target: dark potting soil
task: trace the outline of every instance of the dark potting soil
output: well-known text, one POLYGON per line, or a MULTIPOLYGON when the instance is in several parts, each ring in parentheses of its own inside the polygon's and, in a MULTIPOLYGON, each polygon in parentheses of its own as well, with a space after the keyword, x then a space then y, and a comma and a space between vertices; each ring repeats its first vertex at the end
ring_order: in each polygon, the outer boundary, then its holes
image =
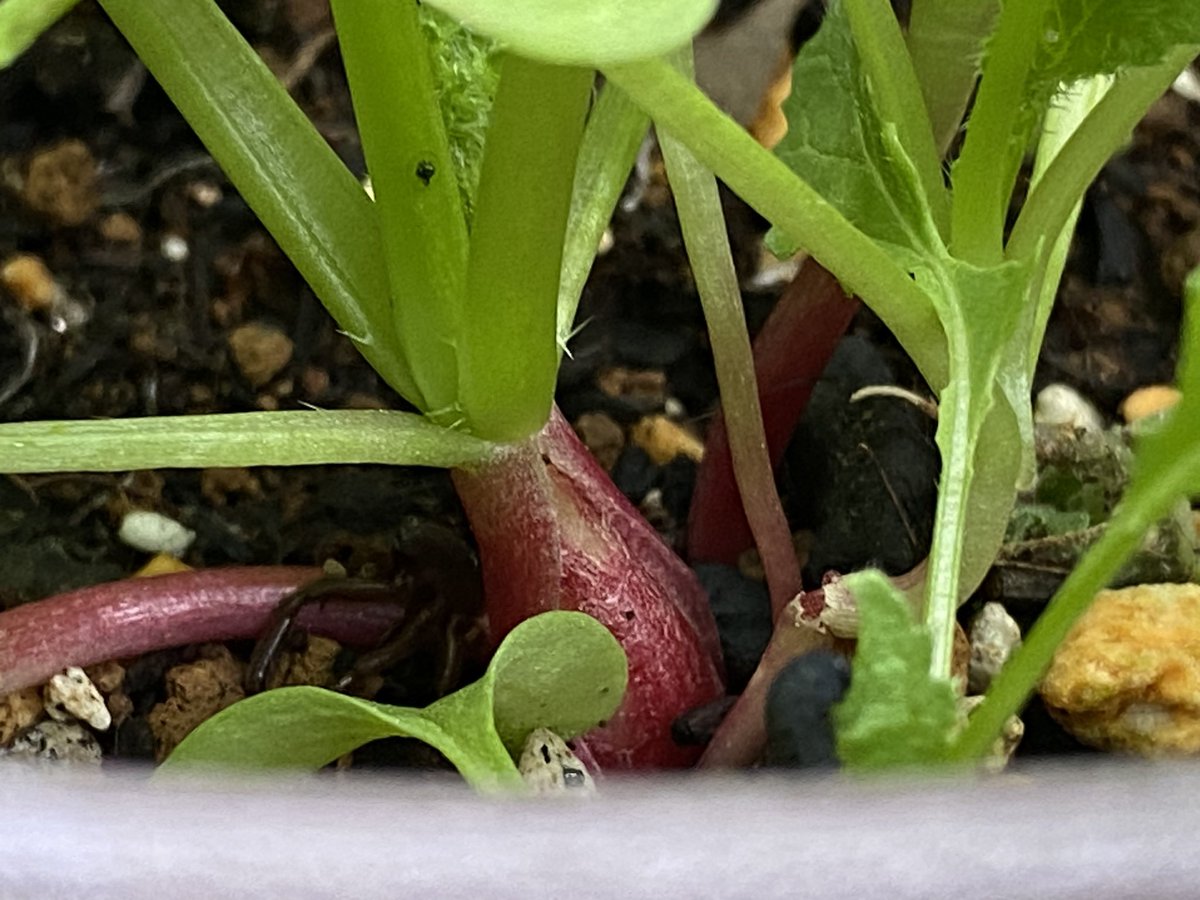
MULTIPOLYGON (((0 287, 0 420, 82 419, 302 408, 408 408, 358 356, 104 16, 84 2, 0 78, 0 264, 19 252, 40 258, 57 284, 50 301, 30 309, 0 287), (259 354, 238 353, 248 341, 259 354)), ((146 557, 115 539, 120 517, 131 508, 163 511, 197 533, 184 561, 193 566, 339 562, 352 574, 390 580, 402 565, 399 522, 408 517, 439 523, 471 541, 460 506, 444 471, 374 466, 326 466, 222 472, 172 471, 0 478, 0 601, 5 607, 133 573, 146 557)), ((1128 153, 1109 167, 1090 196, 1038 372, 1038 384, 1067 380, 1111 413, 1132 387, 1169 379, 1174 367, 1182 273, 1200 260, 1199 109, 1178 96, 1167 96, 1143 126, 1128 153)), ((673 210, 660 176, 653 176, 613 220, 614 247, 598 260, 580 308, 581 328, 561 369, 558 402, 569 419, 601 412, 625 430, 611 473, 622 488, 679 547, 696 467, 686 456, 658 466, 628 438, 628 429, 648 414, 665 412, 702 435, 717 397, 711 355, 673 210), (654 390, 613 390, 614 372, 659 379, 654 390)), ((808 576, 875 563, 902 572, 926 552, 937 468, 930 425, 914 409, 877 399, 851 407, 843 401, 853 387, 883 379, 927 394, 911 365, 875 317, 860 314, 789 454, 780 477, 793 525, 813 530, 808 576), (886 529, 865 528, 883 512, 892 519, 886 529)), ((361 176, 363 163, 341 67, 323 0, 264 0, 224 5, 346 164, 361 176)), ((152 751, 145 715, 164 694, 163 672, 197 652, 184 647, 131 661, 127 677, 134 713, 105 747, 119 755, 146 756, 152 751)), ((746 284, 757 269, 761 220, 734 199, 725 198, 737 264, 746 284)), ((745 292, 747 323, 757 331, 781 291, 779 284, 745 292)), ((1027 746, 1048 747, 1043 739, 1031 721, 1027 746)), ((752 616, 747 627, 759 641, 762 623, 752 616)))

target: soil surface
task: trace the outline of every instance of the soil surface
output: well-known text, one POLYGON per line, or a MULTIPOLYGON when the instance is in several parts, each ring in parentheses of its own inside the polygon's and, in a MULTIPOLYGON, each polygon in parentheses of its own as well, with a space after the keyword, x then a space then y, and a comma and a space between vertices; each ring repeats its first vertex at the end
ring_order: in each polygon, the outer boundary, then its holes
MULTIPOLYGON (((0 287, 0 421, 190 414, 302 408, 407 408, 358 356, 98 8, 84 2, 0 79, 0 267, 19 259, 0 287)), ((131 508, 162 512, 197 533, 182 559, 190 566, 340 563, 350 574, 390 581, 401 568, 400 522, 418 520, 446 526, 469 547, 471 538, 447 474, 442 471, 364 466, 29 476, 0 478, 0 602, 6 607, 135 572, 148 557, 117 539, 118 524, 131 508)), ((717 398, 711 357, 674 214, 660 174, 653 173, 632 185, 613 224, 614 245, 597 263, 580 311, 581 328, 561 372, 558 401, 626 493, 678 547, 697 465, 687 451, 657 465, 631 432, 646 415, 663 414, 700 439, 717 398)), ((1090 195, 1036 379, 1076 385, 1108 416, 1135 386, 1170 380, 1175 364, 1182 275, 1200 261, 1200 106, 1170 94, 1157 105, 1125 154, 1109 166, 1090 195)), ((224 5, 348 166, 360 176, 364 166, 338 55, 322 0, 264 0, 224 5)), ((163 675, 174 664, 215 658, 213 648, 182 648, 126 663, 130 713, 102 743, 119 755, 152 755, 147 716, 169 691, 163 675)), ((805 474, 815 463, 797 452, 782 475, 794 524, 829 518, 834 533, 879 509, 876 495, 820 497, 805 474), (845 520, 814 509, 819 504, 839 508, 845 520)), ((751 329, 759 327, 784 285, 759 278, 761 221, 736 200, 727 203, 751 329)), ((909 523, 897 546, 856 550, 839 543, 812 575, 892 558, 902 570, 927 539, 928 517, 909 523)), ((924 390, 907 361, 871 313, 862 312, 850 331, 864 352, 902 385, 924 390)), ((1059 731, 1031 708, 1026 753, 1072 748, 1059 731)), ((922 470, 915 490, 931 510, 935 472, 922 470)), ((916 425, 913 440, 932 452, 930 428, 916 425)), ((853 437, 857 424, 842 411, 832 414, 853 437)), ((233 645, 232 656, 245 660, 249 646, 233 645)), ((429 700, 406 689, 405 702, 429 700)), ((877 474, 878 459, 858 462, 877 474)))

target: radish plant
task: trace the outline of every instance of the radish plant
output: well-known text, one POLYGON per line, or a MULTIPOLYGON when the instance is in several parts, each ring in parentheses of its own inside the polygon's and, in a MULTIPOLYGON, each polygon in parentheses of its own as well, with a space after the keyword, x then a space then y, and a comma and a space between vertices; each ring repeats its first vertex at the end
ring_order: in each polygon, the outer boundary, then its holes
MULTIPOLYGON (((706 0, 493 3, 465 0, 334 0, 334 15, 377 200, 372 203, 209 0, 100 0, 365 358, 423 414, 307 412, 124 422, 22 424, 0 428, 0 469, 10 471, 368 461, 450 466, 479 542, 490 622, 498 638, 538 611, 573 608, 594 615, 616 635, 629 658, 629 691, 616 717, 587 740, 602 765, 683 765, 695 755, 671 744, 666 728, 677 713, 721 694, 720 663, 712 617, 695 580, 616 493, 551 406, 555 374, 593 253, 649 119, 657 127, 712 338, 738 486, 763 556, 776 610, 785 610, 800 581, 774 491, 713 172, 772 223, 776 248, 803 249, 874 309, 900 340, 938 397, 942 470, 932 549, 912 622, 908 603, 876 572, 847 579, 862 602, 863 633, 850 694, 838 714, 843 759, 862 767, 979 755, 1030 690, 1082 599, 1167 494, 1196 488, 1196 431, 1181 412, 1144 449, 1145 478, 1167 472, 1153 490, 1137 488, 1093 562, 1072 582, 962 737, 956 739, 949 671, 956 611, 992 564, 1016 494, 1032 468, 1031 377, 1083 192, 1149 106, 1200 49, 1200 5, 1154 0, 1134 6, 1093 0, 913 0, 910 31, 903 34, 887 0, 839 0, 796 62, 789 137, 773 156, 715 108, 691 80, 686 43, 714 11, 706 0), (447 15, 436 27, 496 62, 498 75, 477 170, 449 142, 422 20, 427 6, 447 15), (1023 158, 1036 145, 1030 192, 1010 231, 1005 225, 1023 158), (943 161, 966 117, 965 137, 947 175, 943 161), (596 68, 607 82, 588 112, 596 68)), ((5 0, 2 17, 34 4, 5 0)))

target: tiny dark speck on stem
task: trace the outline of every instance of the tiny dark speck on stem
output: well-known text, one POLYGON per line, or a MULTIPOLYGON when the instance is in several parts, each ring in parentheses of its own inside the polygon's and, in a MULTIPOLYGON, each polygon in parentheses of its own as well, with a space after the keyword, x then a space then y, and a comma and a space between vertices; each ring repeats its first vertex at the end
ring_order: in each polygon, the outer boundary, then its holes
POLYGON ((417 165, 415 174, 422 182, 425 186, 429 185, 432 178, 436 172, 435 166, 428 161, 422 160, 417 165))

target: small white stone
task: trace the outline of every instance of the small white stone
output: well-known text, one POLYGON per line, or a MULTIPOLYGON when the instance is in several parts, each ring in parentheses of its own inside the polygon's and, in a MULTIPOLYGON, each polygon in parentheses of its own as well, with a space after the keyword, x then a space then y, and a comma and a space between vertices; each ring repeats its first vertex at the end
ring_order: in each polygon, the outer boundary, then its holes
POLYGON ((1193 103, 1200 103, 1200 79, 1194 71, 1189 67, 1178 76, 1172 86, 1173 91, 1193 103))
POLYGON ((601 236, 597 250, 597 256, 603 256, 612 250, 615 243, 614 236, 611 227, 606 227, 601 236))
POLYGON ((45 689, 45 708, 48 716, 59 721, 81 720, 100 732, 111 726, 111 715, 100 693, 82 669, 78 667, 69 667, 65 671, 52 677, 45 689))
POLYGON ((1034 412, 1034 420, 1037 425, 1066 426, 1081 430, 1098 433, 1104 430, 1104 420, 1094 405, 1073 388, 1064 384, 1057 383, 1046 386, 1037 395, 1034 412))
POLYGON ((1003 667, 1014 650, 1021 645, 1020 627, 1000 603, 988 602, 972 621, 970 629, 970 655, 968 685, 971 694, 983 694, 991 682, 1003 667))
POLYGON ((190 248, 187 241, 181 236, 172 233, 168 233, 162 236, 160 244, 160 254, 170 262, 180 263, 186 260, 190 254, 190 248))
POLYGON ((546 728, 539 728, 530 733, 524 745, 519 762, 519 770, 527 785, 537 794, 560 794, 583 796, 594 794, 596 789, 593 779, 585 766, 558 735, 546 728))
POLYGON ((178 522, 157 512, 142 510, 132 510, 124 516, 119 527, 118 536, 122 542, 135 549, 150 553, 166 553, 180 558, 188 549, 196 537, 196 533, 178 522))
POLYGON ((57 760, 73 762, 98 763, 101 759, 101 750, 95 737, 78 722, 61 722, 47 720, 29 729, 16 738, 9 750, 0 753, 11 758, 31 760, 57 760))

